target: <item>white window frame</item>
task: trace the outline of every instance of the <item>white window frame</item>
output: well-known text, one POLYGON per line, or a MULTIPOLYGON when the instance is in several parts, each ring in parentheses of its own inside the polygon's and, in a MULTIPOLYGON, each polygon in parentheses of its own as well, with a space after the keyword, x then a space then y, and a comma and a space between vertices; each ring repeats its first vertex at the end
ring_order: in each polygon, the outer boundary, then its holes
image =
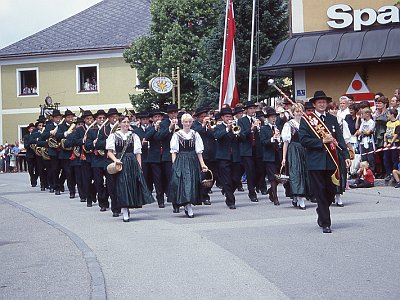
POLYGON ((39 84, 39 68, 37 67, 34 67, 30 68, 16 68, 16 72, 17 90, 17 97, 38 97, 40 93, 39 84), (24 71, 36 71, 36 79, 37 81, 36 94, 25 94, 27 95, 21 94, 21 78, 20 73, 24 71))
POLYGON ((99 64, 83 64, 79 65, 76 65, 76 94, 82 95, 87 94, 96 94, 100 92, 100 79, 99 68, 99 64), (80 82, 80 68, 84 68, 85 67, 96 67, 96 78, 97 90, 93 91, 81 91, 80 82))

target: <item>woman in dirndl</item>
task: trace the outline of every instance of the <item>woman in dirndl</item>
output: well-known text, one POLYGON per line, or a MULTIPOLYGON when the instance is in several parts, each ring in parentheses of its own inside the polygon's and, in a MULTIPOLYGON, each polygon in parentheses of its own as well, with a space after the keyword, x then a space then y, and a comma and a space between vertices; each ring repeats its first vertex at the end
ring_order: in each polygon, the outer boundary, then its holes
POLYGON ((121 128, 114 133, 110 134, 106 141, 106 148, 108 151, 108 157, 114 162, 118 164, 122 164, 122 171, 115 174, 116 178, 116 189, 117 205, 121 210, 124 222, 129 222, 130 218, 129 208, 141 208, 144 204, 149 204, 155 201, 147 187, 141 167, 141 142, 139 138, 136 134, 129 130, 130 126, 130 121, 128 116, 121 116, 119 122, 121 128))
POLYGON ((174 133, 171 139, 170 145, 170 149, 172 156, 172 176, 169 189, 168 202, 172 202, 175 207, 184 206, 185 213, 189 218, 193 218, 194 216, 192 205, 201 205, 201 171, 206 172, 208 169, 203 160, 202 153, 204 150, 204 146, 199 133, 191 129, 193 122, 193 117, 189 114, 186 113, 181 116, 182 129, 174 133))
POLYGON ((306 164, 305 150, 299 141, 299 137, 298 132, 303 111, 303 107, 301 104, 297 104, 292 107, 292 111, 294 118, 284 124, 281 136, 284 143, 283 148, 283 153, 282 166, 286 167, 289 175, 290 195, 292 198, 292 205, 302 210, 306 209, 305 203, 304 199, 310 195, 308 172, 306 164))

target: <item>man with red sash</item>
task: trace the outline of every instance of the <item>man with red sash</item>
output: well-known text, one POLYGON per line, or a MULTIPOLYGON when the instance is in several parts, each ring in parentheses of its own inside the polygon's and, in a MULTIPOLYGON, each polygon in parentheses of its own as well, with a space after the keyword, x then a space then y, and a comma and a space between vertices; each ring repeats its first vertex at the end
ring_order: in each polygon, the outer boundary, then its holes
POLYGON ((307 165, 309 170, 311 189, 317 201, 317 211, 318 217, 317 222, 319 226, 323 228, 323 233, 331 233, 331 220, 329 207, 335 200, 336 186, 340 184, 340 179, 338 155, 338 151, 342 151, 343 156, 346 158, 346 167, 350 166, 349 154, 340 128, 336 118, 328 113, 326 113, 327 104, 332 101, 332 98, 327 96, 323 91, 316 91, 313 98, 309 99, 315 108, 315 112, 304 116, 301 121, 299 131, 300 142, 306 149, 306 157, 307 165))

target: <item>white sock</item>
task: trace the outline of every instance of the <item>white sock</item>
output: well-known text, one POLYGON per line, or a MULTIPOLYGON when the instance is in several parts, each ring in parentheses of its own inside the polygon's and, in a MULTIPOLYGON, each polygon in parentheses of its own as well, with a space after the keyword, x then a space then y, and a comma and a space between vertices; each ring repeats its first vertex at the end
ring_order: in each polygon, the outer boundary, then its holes
POLYGON ((335 202, 338 204, 342 204, 341 194, 340 196, 340 194, 336 194, 335 197, 335 202))
POLYGON ((187 204, 186 207, 186 209, 188 213, 188 215, 192 216, 193 214, 193 210, 191 204, 187 204))
POLYGON ((292 201, 296 203, 298 203, 298 197, 296 196, 294 196, 292 201))
POLYGON ((121 208, 122 213, 123 215, 123 219, 129 219, 129 209, 127 208, 121 208))
POLYGON ((298 205, 303 208, 304 206, 305 208, 304 198, 302 197, 296 197, 297 199, 298 205))

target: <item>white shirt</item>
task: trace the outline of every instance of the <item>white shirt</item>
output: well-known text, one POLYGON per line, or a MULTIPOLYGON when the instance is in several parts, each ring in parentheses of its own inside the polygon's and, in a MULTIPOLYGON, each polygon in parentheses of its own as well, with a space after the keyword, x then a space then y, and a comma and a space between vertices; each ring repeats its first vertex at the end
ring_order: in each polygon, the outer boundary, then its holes
POLYGON ((373 119, 371 119, 368 121, 364 120, 361 122, 359 130, 362 131, 372 130, 372 134, 368 136, 362 136, 361 139, 360 144, 362 144, 366 150, 367 148, 368 150, 369 143, 375 144, 374 143, 373 132, 375 127, 375 123, 373 119))
POLYGON ((292 132, 291 127, 295 127, 298 131, 300 124, 294 119, 292 119, 284 124, 284 126, 282 130, 281 137, 283 141, 284 142, 288 142, 290 143, 292 135, 292 132))
POLYGON ((130 131, 129 131, 125 134, 121 131, 119 130, 114 133, 113 133, 107 138, 106 143, 106 149, 115 151, 115 135, 119 135, 125 142, 127 140, 129 136, 133 134, 134 149, 133 152, 135 154, 140 154, 142 153, 141 149, 142 147, 141 142, 138 136, 130 131))
POLYGON ((346 115, 350 114, 349 108, 344 109, 346 110, 341 110, 339 107, 337 114, 337 116, 343 119, 345 119, 346 115))
POLYGON ((348 125, 348 123, 343 119, 338 116, 337 115, 337 119, 339 124, 342 128, 342 132, 343 136, 344 139, 346 144, 350 143, 351 141, 351 134, 348 125))
POLYGON ((195 135, 195 152, 199 154, 199 153, 203 153, 204 149, 204 145, 199 133, 191 129, 190 129, 189 133, 184 132, 186 131, 181 130, 177 132, 174 133, 171 139, 170 144, 170 153, 178 153, 179 151, 179 138, 177 134, 179 133, 184 139, 188 140, 192 138, 193 132, 195 135))

